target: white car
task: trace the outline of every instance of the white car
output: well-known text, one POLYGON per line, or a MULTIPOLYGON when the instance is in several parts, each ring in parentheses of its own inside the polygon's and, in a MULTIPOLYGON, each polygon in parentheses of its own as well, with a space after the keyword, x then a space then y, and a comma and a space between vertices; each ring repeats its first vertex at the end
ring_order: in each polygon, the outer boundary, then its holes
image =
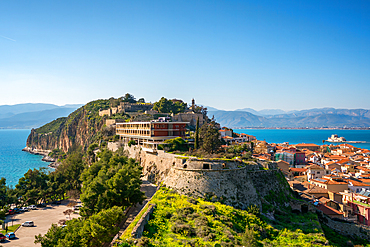
POLYGON ((38 208, 34 205, 31 205, 27 207, 32 210, 36 210, 38 208))
POLYGON ((29 208, 27 207, 23 207, 19 209, 21 210, 20 211, 24 212, 29 211, 29 208))
POLYGON ((26 227, 33 227, 34 226, 34 222, 32 221, 27 221, 21 224, 23 225, 21 226, 26 227))
POLYGON ((81 205, 75 205, 77 206, 73 206, 72 209, 74 210, 78 210, 83 206, 81 205))

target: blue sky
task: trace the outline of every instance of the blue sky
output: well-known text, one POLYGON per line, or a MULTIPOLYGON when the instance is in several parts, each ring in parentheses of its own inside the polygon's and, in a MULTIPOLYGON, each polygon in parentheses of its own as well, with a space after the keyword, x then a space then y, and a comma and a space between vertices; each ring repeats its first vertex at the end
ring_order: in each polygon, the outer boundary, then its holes
POLYGON ((286 110, 328 107, 343 108, 370 108, 369 92, 370 86, 370 1, 167 1, 13 1, 0 1, 0 105, 31 102, 62 104, 85 103, 96 99, 123 96, 126 92, 153 102, 163 96, 169 98, 180 98, 189 103, 193 97, 202 104, 228 110, 249 107, 257 110, 278 108, 286 110))

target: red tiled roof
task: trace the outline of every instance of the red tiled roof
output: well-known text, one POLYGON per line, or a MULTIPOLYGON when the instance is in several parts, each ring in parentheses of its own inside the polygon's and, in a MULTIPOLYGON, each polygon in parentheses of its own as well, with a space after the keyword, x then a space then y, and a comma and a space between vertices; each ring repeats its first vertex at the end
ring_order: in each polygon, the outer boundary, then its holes
POLYGON ((316 208, 324 213, 324 214, 329 215, 343 215, 343 213, 337 210, 320 203, 316 206, 316 208))
POLYGON ((308 170, 305 168, 291 168, 289 169, 293 172, 305 172, 308 170))
POLYGON ((306 143, 308 144, 304 143, 300 143, 302 144, 297 144, 294 146, 298 147, 296 146, 301 147, 311 146, 314 147, 319 147, 319 145, 311 143, 306 143))

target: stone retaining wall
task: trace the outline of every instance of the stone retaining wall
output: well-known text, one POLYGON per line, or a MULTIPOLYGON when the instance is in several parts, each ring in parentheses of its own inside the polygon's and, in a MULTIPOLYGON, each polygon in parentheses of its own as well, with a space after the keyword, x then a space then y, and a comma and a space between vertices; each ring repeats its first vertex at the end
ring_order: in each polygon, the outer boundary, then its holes
POLYGON ((135 226, 131 233, 131 236, 136 239, 141 238, 145 226, 149 220, 150 216, 153 212, 155 210, 156 206, 155 204, 149 204, 148 208, 147 209, 141 217, 135 226))
POLYGON ((185 157, 167 153, 158 149, 156 154, 144 152, 139 146, 133 146, 129 147, 125 144, 125 150, 129 152, 129 157, 138 160, 143 168, 143 178, 153 183, 160 184, 175 189, 178 193, 191 196, 210 198, 238 208, 245 209, 252 205, 258 205, 261 209, 261 197, 268 196, 286 197, 290 190, 288 183, 280 171, 274 163, 268 163, 262 164, 254 162, 247 164, 237 160, 232 160, 200 159, 192 157, 185 157))
POLYGON ((325 215, 320 211, 318 211, 319 218, 321 223, 324 224, 335 231, 343 235, 351 237, 358 237, 362 239, 366 239, 366 240, 370 241, 370 229, 368 226, 356 224, 354 223, 348 223, 335 220, 332 219, 325 215))

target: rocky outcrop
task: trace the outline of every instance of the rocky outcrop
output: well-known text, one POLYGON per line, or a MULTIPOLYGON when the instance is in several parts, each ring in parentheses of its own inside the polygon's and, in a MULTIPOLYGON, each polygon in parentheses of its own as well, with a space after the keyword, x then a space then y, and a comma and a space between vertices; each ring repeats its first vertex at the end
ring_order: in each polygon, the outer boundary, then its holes
POLYGON ((99 115, 99 109, 104 107, 110 102, 106 100, 98 100, 89 103, 73 112, 66 118, 59 118, 37 129, 32 129, 27 141, 27 147, 33 150, 35 149, 46 150, 60 149, 66 153, 72 146, 83 146, 81 147, 86 148, 92 143, 100 137, 99 132, 103 129, 105 117, 99 115))

